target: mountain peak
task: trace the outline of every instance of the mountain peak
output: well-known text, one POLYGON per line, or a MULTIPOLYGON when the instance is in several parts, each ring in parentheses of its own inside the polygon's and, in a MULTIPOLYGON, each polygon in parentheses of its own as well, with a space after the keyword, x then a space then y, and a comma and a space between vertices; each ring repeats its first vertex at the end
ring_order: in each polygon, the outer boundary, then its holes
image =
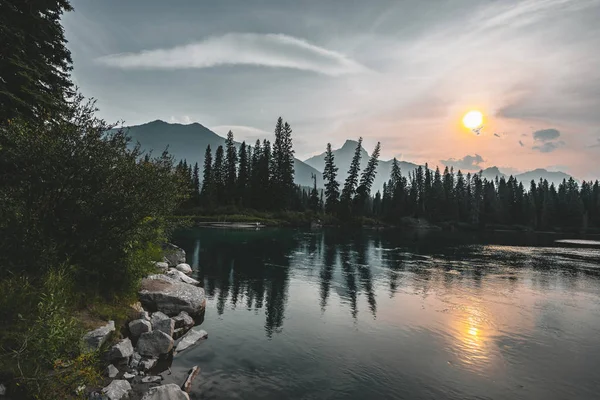
POLYGON ((358 141, 349 139, 347 139, 343 145, 341 149, 347 149, 349 148, 354 149, 357 147, 358 143, 358 141))

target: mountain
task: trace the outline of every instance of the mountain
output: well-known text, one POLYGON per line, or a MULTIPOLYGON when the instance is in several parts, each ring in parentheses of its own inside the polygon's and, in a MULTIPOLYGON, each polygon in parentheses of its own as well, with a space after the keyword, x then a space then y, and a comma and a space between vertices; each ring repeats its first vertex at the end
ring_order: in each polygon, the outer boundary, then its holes
MULTIPOLYGON (((209 129, 198 123, 194 123, 186 125, 157 120, 145 124, 126 127, 125 129, 132 139, 132 143, 139 142, 144 150, 151 151, 158 156, 168 145, 168 150, 177 160, 186 159, 189 164, 197 162, 202 169, 206 147, 210 144, 213 154, 219 145, 225 145, 225 139, 209 129)), ((295 159, 295 183, 305 186, 312 186, 312 174, 317 175, 317 184, 322 187, 322 173, 309 166, 300 160, 295 159)))
POLYGON ((556 171, 548 171, 544 169, 535 169, 535 170, 516 175, 515 177, 518 181, 522 182, 524 186, 528 189, 531 181, 534 180, 537 184, 540 178, 547 180, 551 185, 553 182, 556 187, 564 180, 568 180, 572 177, 564 172, 556 171))
MULTIPOLYGON (((343 184, 344 180, 346 179, 348 170, 350 166, 358 142, 354 140, 347 140, 342 147, 333 151, 335 159, 335 165, 339 168, 338 173, 338 181, 343 184)), ((377 174, 372 189, 372 194, 383 188, 383 183, 389 180, 392 164, 392 160, 385 161, 380 159, 377 169, 377 174)), ((324 153, 311 157, 303 162, 317 170, 324 171, 324 163, 325 151, 324 153)), ((418 165, 409 162, 399 161, 399 165, 404 176, 418 167, 418 165)), ((366 149, 361 148, 361 171, 366 165, 370 156, 366 149)))
POLYGON ((484 178, 488 180, 488 181, 492 181, 496 179, 496 177, 499 179, 503 178, 507 178, 508 177, 497 168, 499 167, 493 166, 480 171, 482 175, 482 178, 484 178))

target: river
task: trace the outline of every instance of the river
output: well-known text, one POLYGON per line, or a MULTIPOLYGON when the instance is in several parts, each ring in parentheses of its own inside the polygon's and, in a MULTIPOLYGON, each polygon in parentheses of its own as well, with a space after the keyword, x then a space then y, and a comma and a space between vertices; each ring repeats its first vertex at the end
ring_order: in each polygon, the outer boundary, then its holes
POLYGON ((175 357, 171 378, 181 382, 190 366, 197 365, 203 370, 193 385, 191 398, 202 399, 600 399, 600 249, 563 247, 553 242, 559 236, 515 233, 455 234, 437 232, 311 231, 284 229, 239 230, 199 228, 177 233, 175 242, 186 250, 188 259, 207 293, 207 310, 202 328, 209 332, 209 339, 175 357))

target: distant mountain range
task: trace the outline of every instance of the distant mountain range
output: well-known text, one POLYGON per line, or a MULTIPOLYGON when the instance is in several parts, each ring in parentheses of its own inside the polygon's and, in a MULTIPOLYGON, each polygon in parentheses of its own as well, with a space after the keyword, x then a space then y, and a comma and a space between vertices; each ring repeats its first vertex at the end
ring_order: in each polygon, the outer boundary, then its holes
MULTIPOLYGON (((186 125, 157 120, 145 124, 126 127, 125 129, 131 138, 133 143, 139 142, 142 148, 148 151, 152 150, 157 156, 168 146, 169 153, 179 160, 185 159, 189 163, 193 164, 197 162, 202 170, 206 147, 210 144, 213 154, 219 145, 225 145, 225 139, 199 123, 194 123, 186 125)), ((305 186, 313 186, 311 175, 317 175, 317 184, 322 187, 322 173, 298 159, 295 159, 295 183, 305 186)), ((249 144, 253 146, 254 142, 249 144)))
MULTIPOLYGON (((177 160, 186 159, 188 163, 197 163, 202 167, 206 148, 209 144, 213 150, 213 154, 217 147, 225 144, 225 138, 217 134, 199 123, 194 123, 186 125, 157 120, 144 124, 124 128, 132 139, 134 143, 138 141, 143 149, 159 154, 168 146, 169 151, 177 160)), ((322 187, 322 172, 324 168, 324 160, 325 152, 302 161, 295 158, 295 183, 305 186, 312 186, 312 174, 316 174, 318 187, 322 187)), ((348 170, 358 142, 354 140, 347 140, 342 147, 333 151, 338 172, 338 179, 341 183, 346 179, 348 170)), ((524 184, 527 189, 531 180, 537 181, 541 178, 557 185, 565 179, 570 179, 569 175, 562 172, 554 172, 543 169, 537 169, 515 175, 515 178, 524 184)), ((380 160, 378 165, 376 178, 373 184, 373 192, 380 190, 389 178, 392 164, 392 160, 380 160)), ((495 166, 482 170, 482 176, 490 180, 508 176, 495 166)), ((406 176, 414 171, 419 165, 405 161, 398 161, 402 174, 406 176)), ((368 161, 370 155, 363 147, 361 153, 361 171, 368 161)))

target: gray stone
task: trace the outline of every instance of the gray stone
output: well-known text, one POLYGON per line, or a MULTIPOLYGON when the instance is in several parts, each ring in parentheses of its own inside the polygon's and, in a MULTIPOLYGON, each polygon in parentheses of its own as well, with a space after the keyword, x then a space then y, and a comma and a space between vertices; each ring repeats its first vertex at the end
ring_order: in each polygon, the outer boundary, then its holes
POLYGON ((110 361, 121 360, 129 357, 133 355, 134 351, 130 338, 125 338, 118 343, 113 346, 109 352, 108 357, 110 361))
POLYGON ((197 285, 200 283, 200 282, 188 276, 183 272, 176 269, 170 268, 166 273, 166 275, 172 278, 188 284, 197 285))
POLYGON ((142 383, 159 383, 162 381, 162 377, 160 376, 147 376, 141 379, 142 383))
POLYGON ((194 344, 198 341, 202 339, 206 339, 208 337, 208 333, 203 330, 196 330, 192 329, 184 336, 178 344, 176 348, 176 352, 180 352, 188 348, 194 344))
POLYGON ((150 315, 147 311, 143 310, 145 311, 140 312, 139 319, 150 321, 150 315))
POLYGON ((106 387, 102 389, 102 393, 106 395, 110 400, 120 400, 128 398, 132 388, 129 382, 125 380, 114 380, 106 387))
POLYGON ((139 365, 139 364, 142 360, 142 356, 139 353, 135 352, 134 352, 129 363, 129 366, 132 368, 137 369, 139 365))
POLYGON ((193 327, 195 323, 193 319, 187 312, 183 311, 176 316, 171 318, 174 320, 175 324, 175 328, 184 328, 189 327, 189 328, 193 327))
POLYGON ((202 288, 184 283, 176 280, 165 275, 152 275, 142 280, 139 296, 141 302, 146 309, 154 311, 160 311, 170 316, 174 316, 178 314, 182 311, 186 311, 191 316, 201 315, 205 308, 206 302, 205 293, 202 288))
POLYGON ((158 358, 146 358, 141 360, 138 367, 140 371, 148 371, 156 366, 158 362, 158 358))
POLYGON ((143 356, 152 357, 158 357, 168 353, 173 349, 174 341, 171 336, 157 329, 156 331, 148 332, 141 335, 137 343, 136 351, 143 356))
POLYGON ((89 332, 84 335, 83 339, 84 345, 87 351, 94 351, 99 349, 106 341, 108 337, 115 329, 114 321, 109 321, 106 325, 89 332))
POLYGON ((175 384, 165 384, 167 385, 158 386, 151 388, 142 398, 142 400, 189 400, 188 394, 181 390, 180 387, 175 384))
POLYGON ((143 319, 132 320, 128 325, 130 334, 134 338, 138 338, 143 333, 152 331, 152 326, 149 320, 143 319))
POLYGON ((5 396, 7 391, 7 389, 4 384, 0 384, 0 396, 5 396))
POLYGON ((186 255, 185 251, 177 246, 172 244, 168 243, 163 246, 163 250, 165 254, 164 260, 168 265, 169 267, 173 267, 181 263, 186 263, 186 255))
POLYGON ((123 379, 130 381, 131 380, 136 376, 135 374, 127 372, 126 371, 123 375, 123 379))
POLYGON ((190 265, 186 263, 181 263, 176 266, 176 268, 177 270, 185 274, 189 275, 192 273, 192 269, 190 265))
POLYGON ((161 272, 165 272, 167 271, 169 267, 169 263, 167 262, 162 261, 160 262, 154 262, 155 267, 161 272))
POLYGON ((106 369, 106 373, 109 378, 115 378, 119 373, 119 371, 114 365, 110 364, 106 369))
POLYGON ((159 311, 152 314, 152 319, 151 321, 153 330, 161 331, 172 337, 173 336, 174 326, 175 325, 174 321, 162 312, 159 311))

